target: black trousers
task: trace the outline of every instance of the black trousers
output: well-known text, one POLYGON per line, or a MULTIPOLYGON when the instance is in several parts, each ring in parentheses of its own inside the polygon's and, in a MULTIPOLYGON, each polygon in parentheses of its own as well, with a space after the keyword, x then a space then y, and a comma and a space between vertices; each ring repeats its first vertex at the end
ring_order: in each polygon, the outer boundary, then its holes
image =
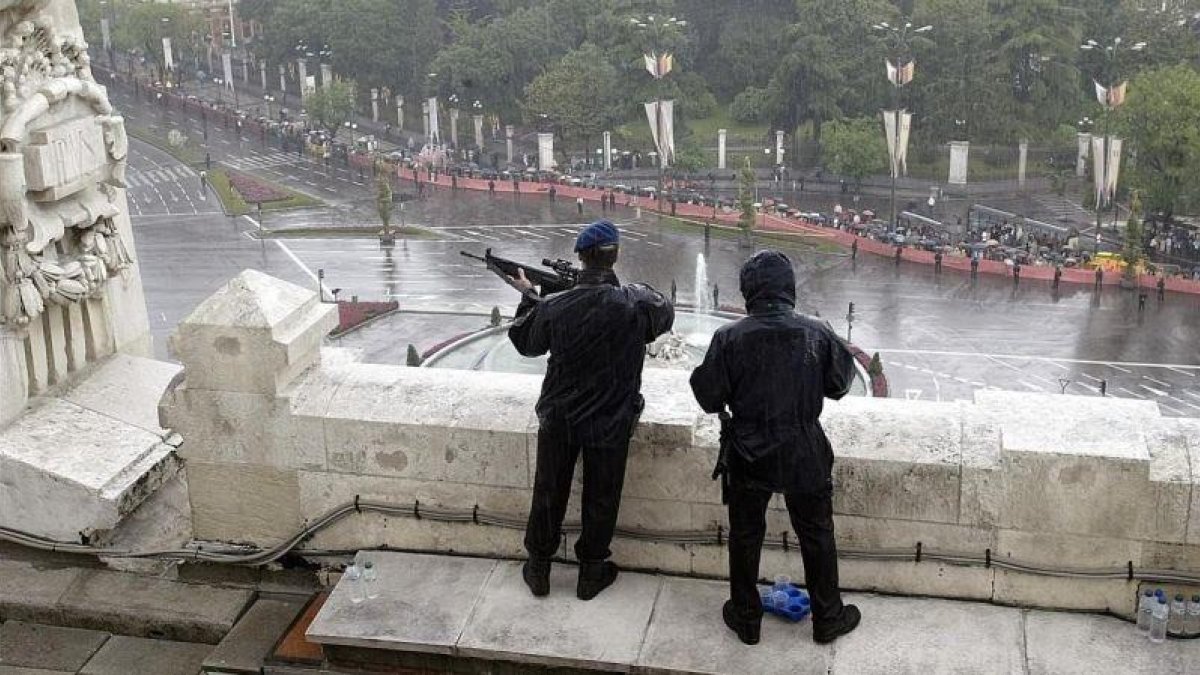
POLYGON ((525 538, 525 547, 532 558, 550 558, 556 553, 561 541, 561 530, 570 494, 576 462, 583 454, 582 531, 575 545, 576 558, 581 561, 595 562, 605 560, 611 556, 610 546, 617 520, 628 452, 628 440, 613 446, 584 445, 576 441, 565 424, 543 423, 539 432, 533 495, 525 538))
MULTIPOLYGON (((832 489, 816 494, 784 494, 791 522, 798 539, 814 621, 818 624, 836 619, 843 609, 838 583, 837 557, 833 523, 832 489)), ((766 512, 772 493, 738 484, 734 478, 728 491, 729 533, 729 554, 731 597, 737 616, 744 621, 752 623, 761 619, 763 611, 757 586, 761 551, 766 529, 766 512)))

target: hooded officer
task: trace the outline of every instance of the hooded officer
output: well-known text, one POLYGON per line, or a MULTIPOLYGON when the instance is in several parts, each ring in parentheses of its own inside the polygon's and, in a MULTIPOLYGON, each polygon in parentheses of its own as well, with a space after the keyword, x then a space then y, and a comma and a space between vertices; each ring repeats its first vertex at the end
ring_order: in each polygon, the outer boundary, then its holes
POLYGON ((782 253, 768 250, 755 254, 740 270, 740 286, 749 316, 716 331, 703 362, 693 373, 690 381, 697 402, 707 413, 722 413, 721 451, 727 488, 731 596, 722 609, 725 622, 745 644, 757 644, 763 611, 757 587, 761 548, 765 533, 765 513, 772 495, 782 492, 799 542, 813 614, 813 638, 820 643, 829 642, 857 627, 860 617, 857 607, 841 603, 832 512, 832 449, 818 421, 825 398, 840 399, 849 391, 855 372, 851 353, 826 322, 795 313, 795 278, 791 261, 782 253))
MULTIPOLYGON (((537 408, 540 423, 533 495, 524 543, 530 557, 523 568, 523 577, 535 597, 549 593, 550 560, 557 550, 577 458, 583 456, 582 532, 574 547, 580 566, 576 596, 588 601, 615 581, 618 567, 608 560, 619 507, 630 438, 644 404, 640 389, 645 347, 673 325, 674 311, 670 301, 651 287, 640 284, 621 286, 613 270, 619 251, 619 232, 613 223, 603 219, 581 230, 574 247, 583 265, 576 287, 549 296, 540 302, 524 297, 509 332, 510 341, 523 356, 534 357, 549 353, 547 370, 537 408)), ((514 283, 527 289, 533 287, 521 271, 514 283)))

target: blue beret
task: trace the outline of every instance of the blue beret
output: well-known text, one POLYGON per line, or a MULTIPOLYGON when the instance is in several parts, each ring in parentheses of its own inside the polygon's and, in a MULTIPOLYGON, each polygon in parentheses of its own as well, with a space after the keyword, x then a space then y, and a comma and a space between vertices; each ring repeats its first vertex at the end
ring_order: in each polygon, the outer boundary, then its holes
POLYGON ((576 253, 598 246, 616 246, 619 242, 619 236, 617 228, 610 220, 600 220, 589 225, 582 230, 577 238, 574 249, 576 253))

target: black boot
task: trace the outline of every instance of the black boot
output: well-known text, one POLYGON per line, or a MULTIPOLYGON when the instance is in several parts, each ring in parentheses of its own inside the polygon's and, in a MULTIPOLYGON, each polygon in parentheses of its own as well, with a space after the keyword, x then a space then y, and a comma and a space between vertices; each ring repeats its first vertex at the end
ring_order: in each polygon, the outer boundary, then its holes
POLYGON ((757 621, 753 622, 748 622, 738 618, 732 600, 728 600, 724 603, 722 611, 724 622, 738 637, 742 642, 748 645, 754 645, 758 644, 760 640, 761 618, 757 621))
POLYGON ((814 623, 813 633, 815 642, 822 644, 830 643, 841 636, 850 633, 859 625, 861 618, 861 613, 855 605, 845 605, 840 615, 834 620, 818 624, 814 623))
POLYGON ((534 596, 543 597, 549 594, 549 578, 551 563, 549 559, 531 557, 524 564, 521 575, 534 596))
POLYGON ((597 562, 581 562, 577 586, 577 598, 587 601, 593 598, 614 582, 618 575, 618 567, 610 561, 601 561, 597 562))

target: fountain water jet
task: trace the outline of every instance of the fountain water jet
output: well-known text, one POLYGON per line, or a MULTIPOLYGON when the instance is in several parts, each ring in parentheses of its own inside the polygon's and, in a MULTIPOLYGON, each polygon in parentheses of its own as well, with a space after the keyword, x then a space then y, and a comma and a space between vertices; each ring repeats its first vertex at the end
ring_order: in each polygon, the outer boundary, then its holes
POLYGON ((697 256, 694 283, 694 304, 696 313, 710 313, 714 310, 707 272, 707 266, 705 257, 703 253, 698 253, 697 256))

